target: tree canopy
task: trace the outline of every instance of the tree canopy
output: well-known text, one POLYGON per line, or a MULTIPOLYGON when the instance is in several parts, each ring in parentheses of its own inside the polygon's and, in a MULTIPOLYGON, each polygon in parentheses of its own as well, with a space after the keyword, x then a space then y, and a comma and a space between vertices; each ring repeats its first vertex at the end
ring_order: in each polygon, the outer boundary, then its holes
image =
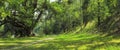
POLYGON ((5 37, 11 34, 12 35, 16 36, 14 37, 18 37, 33 36, 43 34, 60 34, 62 32, 67 32, 71 31, 75 28, 79 26, 81 30, 87 29, 90 30, 104 32, 115 33, 119 33, 120 29, 120 19, 119 15, 120 11, 119 8, 120 4, 119 3, 120 1, 118 0, 16 0, 2 0, 4 1, 0 1, 0 31, 1 31, 0 35, 4 37, 5 37))

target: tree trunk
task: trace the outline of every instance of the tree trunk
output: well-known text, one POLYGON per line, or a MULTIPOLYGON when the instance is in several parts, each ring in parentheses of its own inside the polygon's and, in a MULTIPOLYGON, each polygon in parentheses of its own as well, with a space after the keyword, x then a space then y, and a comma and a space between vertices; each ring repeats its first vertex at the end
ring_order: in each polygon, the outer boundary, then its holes
POLYGON ((89 0, 84 0, 82 7, 83 11, 83 22, 84 28, 86 26, 88 21, 88 18, 87 13, 88 15, 87 10, 86 12, 89 2, 89 0))
POLYGON ((99 16, 100 12, 100 3, 98 1, 98 15, 97 13, 98 17, 98 27, 100 27, 101 23, 100 14, 99 16))
POLYGON ((33 7, 34 9, 37 8, 37 1, 39 0, 34 0, 33 7))

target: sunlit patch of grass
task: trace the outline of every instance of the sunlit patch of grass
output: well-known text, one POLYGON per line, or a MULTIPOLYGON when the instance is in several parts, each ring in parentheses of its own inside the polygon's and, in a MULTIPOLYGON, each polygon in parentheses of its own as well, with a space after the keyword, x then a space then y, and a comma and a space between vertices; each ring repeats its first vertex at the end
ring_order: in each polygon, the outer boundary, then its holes
POLYGON ((111 43, 120 43, 120 39, 111 39, 113 40, 109 41, 111 43))
POLYGON ((69 41, 76 40, 82 40, 89 39, 99 36, 97 34, 95 35, 91 34, 87 34, 83 33, 85 34, 70 34, 66 35, 64 34, 57 37, 56 38, 56 39, 61 40, 71 40, 69 41))
POLYGON ((44 45, 47 45, 45 44, 35 44, 31 46, 38 48, 44 45))
POLYGON ((4 45, 13 45, 14 44, 15 45, 19 45, 16 43, 2 43, 0 44, 1 46, 4 45))
POLYGON ((85 28, 88 29, 94 28, 96 23, 95 21, 91 21, 90 23, 89 21, 85 28))

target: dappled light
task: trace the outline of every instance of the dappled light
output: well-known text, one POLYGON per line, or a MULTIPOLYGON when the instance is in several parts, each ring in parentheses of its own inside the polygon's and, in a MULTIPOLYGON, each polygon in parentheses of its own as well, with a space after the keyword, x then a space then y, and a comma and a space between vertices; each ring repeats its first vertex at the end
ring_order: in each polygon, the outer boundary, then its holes
POLYGON ((120 8, 120 0, 0 0, 0 50, 120 50, 120 8))

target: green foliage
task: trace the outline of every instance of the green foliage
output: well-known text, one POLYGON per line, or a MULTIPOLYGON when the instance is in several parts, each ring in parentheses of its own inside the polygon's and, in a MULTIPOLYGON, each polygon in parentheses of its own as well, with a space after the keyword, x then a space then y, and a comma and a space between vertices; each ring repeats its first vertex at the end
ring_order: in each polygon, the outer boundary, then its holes
MULTIPOLYGON (((4 26, 6 25, 2 23, 5 23, 13 25, 8 27, 12 27, 13 28, 7 32, 9 33, 5 34, 10 37, 8 38, 0 38, 0 50, 2 49, 21 50, 49 50, 72 50, 119 50, 120 44, 119 34, 120 32, 120 3, 119 5, 120 1, 118 0, 61 0, 60 2, 60 0, 53 2, 49 2, 50 0, 9 0, 2 0, 4 1, 0 1, 0 31, 6 31, 5 30, 5 28, 9 28, 4 26), (23 35, 28 34, 32 34, 30 33, 35 33, 35 35, 40 36, 41 36, 44 38, 38 37, 26 37, 23 35), (11 35, 16 33, 16 31, 19 37, 21 34, 25 37, 23 38, 14 38, 12 37, 16 35, 11 35), (36 18, 38 19, 34 19, 35 17, 35 12, 40 12, 36 18), (53 34, 50 36, 46 37, 46 33, 47 34, 53 34), (13 33, 11 30, 15 27, 16 28, 17 26, 17 30, 15 29, 14 28, 13 33), (14 14, 14 13, 11 12, 14 11, 19 13, 14 14), (9 16, 9 17, 6 21, 5 19, 9 16), (57 35, 52 35, 55 34, 57 35), (44 35, 45 37, 43 37, 44 35), (10 33, 11 31, 11 34, 10 33), (102 32, 104 33, 101 33, 102 32)), ((5 33, 1 32, 0 32, 0 36, 5 33)))
POLYGON ((33 0, 27 0, 25 3, 25 0, 17 0, 19 1, 13 0, 6 0, 4 1, 0 1, 0 15, 2 18, 3 19, 7 16, 9 16, 13 18, 14 17, 18 19, 19 21, 23 21, 26 25, 31 26, 34 22, 33 23, 34 13, 36 11, 43 11, 43 14, 42 14, 40 19, 38 20, 39 22, 37 23, 38 25, 34 24, 37 25, 33 28, 35 29, 34 31, 38 33, 42 33, 40 32, 47 34, 58 34, 62 32, 68 32, 72 30, 74 28, 78 26, 82 26, 79 28, 84 28, 89 29, 94 28, 92 29, 97 28, 99 28, 96 30, 103 31, 107 31, 108 29, 108 33, 110 30, 110 32, 116 29, 118 32, 119 30, 120 29, 116 27, 119 25, 119 21, 120 21, 118 18, 119 14, 116 14, 120 12, 119 7, 119 0, 73 0, 75 1, 71 0, 65 0, 60 2, 60 1, 61 0, 50 3, 49 1, 51 0, 39 0, 36 2, 37 4, 35 9, 35 6, 32 6, 35 4, 33 0), (16 16, 12 16, 11 10, 15 10, 18 11, 18 15, 16 16), (93 22, 94 20, 94 25, 91 27, 86 25, 90 25, 90 22, 93 22), (109 19, 112 18, 109 22, 108 18, 109 19), (39 23, 43 23, 41 24, 39 25, 39 23), (47 11, 49 12, 44 12, 47 11), (117 19, 119 20, 116 20, 117 19))

